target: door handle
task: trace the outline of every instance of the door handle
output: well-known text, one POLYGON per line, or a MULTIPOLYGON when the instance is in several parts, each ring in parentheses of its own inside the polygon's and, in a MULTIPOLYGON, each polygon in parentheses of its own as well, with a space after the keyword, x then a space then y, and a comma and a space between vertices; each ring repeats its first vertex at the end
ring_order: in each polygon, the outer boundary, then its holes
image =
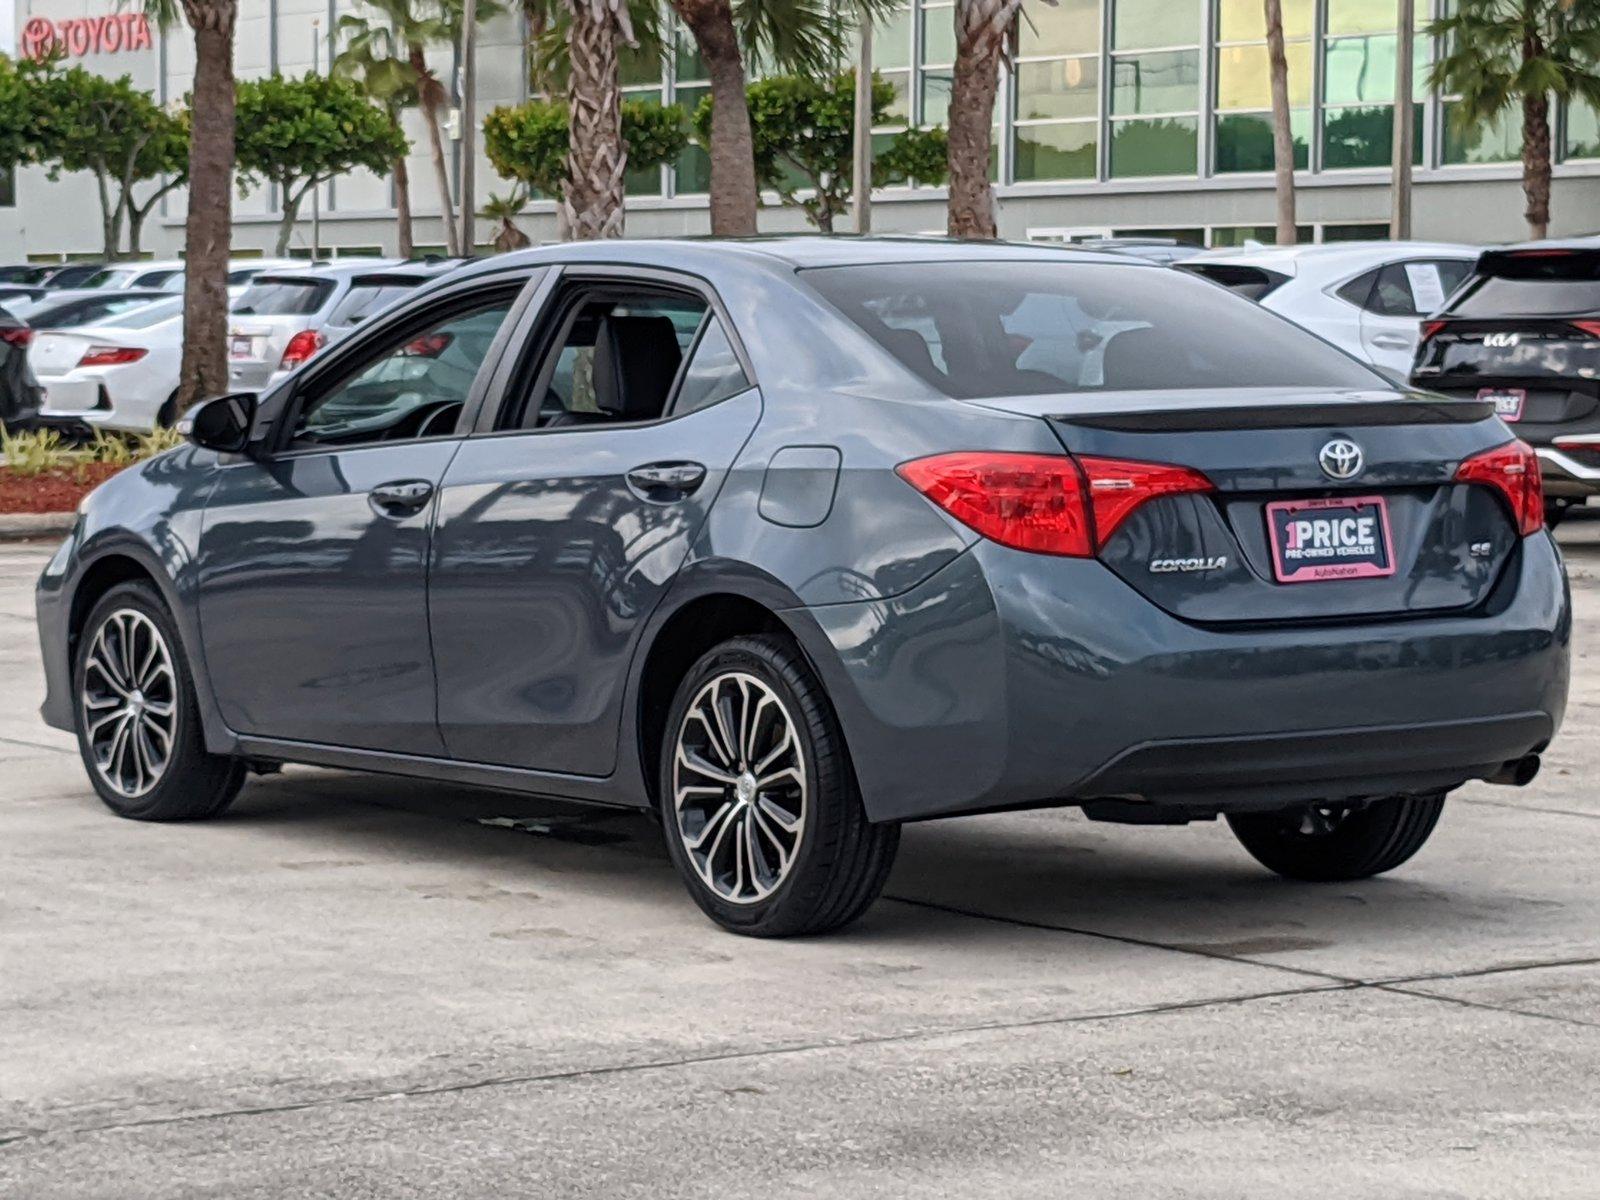
POLYGON ((423 480, 405 480, 383 484, 373 488, 369 494, 369 501, 381 511, 389 515, 403 515, 417 511, 427 503, 435 491, 433 483, 423 480))
POLYGON ((704 480, 707 471, 703 465, 691 462, 665 462, 640 466, 628 472, 626 478, 631 488, 644 499, 660 502, 668 502, 692 494, 704 480))
POLYGON ((1403 335, 1388 333, 1373 334, 1372 340, 1374 345, 1388 349, 1405 349, 1410 348, 1412 344, 1411 340, 1403 335))

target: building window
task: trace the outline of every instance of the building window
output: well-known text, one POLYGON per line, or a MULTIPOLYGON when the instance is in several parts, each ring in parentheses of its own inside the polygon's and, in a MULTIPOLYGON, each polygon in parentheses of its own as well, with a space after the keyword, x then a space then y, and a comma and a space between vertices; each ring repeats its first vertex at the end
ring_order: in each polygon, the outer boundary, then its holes
MULTIPOLYGON (((710 91, 707 73, 695 42, 689 32, 674 22, 673 30, 674 46, 674 78, 673 101, 685 111, 687 121, 691 121, 702 100, 710 91)), ((679 155, 674 167, 674 189, 676 194, 705 194, 709 192, 710 174, 709 154, 701 147, 691 142, 679 155)))
POLYGON ((1198 0, 1116 0, 1112 23, 1110 160, 1112 177, 1191 175, 1196 174, 1200 94, 1200 5, 1198 0))
POLYGON ((1100 33, 1099 0, 1061 0, 1056 6, 1031 9, 1019 32, 1014 123, 1014 175, 1020 181, 1095 179, 1098 172, 1100 68, 1100 33))
POLYGON ((1594 107, 1579 101, 1573 101, 1568 107, 1565 118, 1564 159, 1600 158, 1600 112, 1594 107))
POLYGON ((1519 159, 1522 151, 1522 121, 1520 108, 1509 109, 1490 121, 1468 126, 1462 125, 1458 119, 1459 101, 1447 98, 1441 107, 1443 125, 1442 148, 1442 162, 1447 165, 1467 165, 1501 163, 1519 159))
MULTIPOLYGON (((637 47, 631 48, 623 47, 619 54, 619 79, 623 102, 644 101, 660 105, 662 101, 662 63, 659 55, 637 47)), ((629 196, 660 196, 663 189, 663 173, 659 166, 641 169, 630 169, 625 173, 624 184, 625 194, 629 196)))
MULTIPOLYGON (((1219 0, 1217 14, 1215 133, 1215 170, 1219 173, 1269 171, 1274 167, 1270 62, 1267 49, 1263 5, 1255 0, 1219 0)), ((1314 18, 1313 0, 1283 0, 1285 46, 1296 168, 1305 169, 1309 164, 1313 81, 1311 36, 1314 18)))
MULTIPOLYGON (((1322 114, 1323 168, 1330 169, 1386 167, 1392 162, 1397 37, 1394 32, 1395 13, 1393 4, 1377 0, 1328 0, 1322 58, 1323 78, 1322 114)), ((1414 164, 1423 163, 1423 134, 1431 38, 1417 36, 1413 55, 1414 91, 1414 164)), ((1428 21, 1429 4, 1417 5, 1416 27, 1421 30, 1428 21)))

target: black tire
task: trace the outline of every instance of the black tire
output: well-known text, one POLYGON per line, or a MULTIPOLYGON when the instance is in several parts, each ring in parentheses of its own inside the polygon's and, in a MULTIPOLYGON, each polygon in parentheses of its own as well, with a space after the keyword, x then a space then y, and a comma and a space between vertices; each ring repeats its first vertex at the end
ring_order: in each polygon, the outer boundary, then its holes
MULTIPOLYGON (((895 858, 899 840, 899 824, 873 824, 867 820, 845 742, 829 700, 801 654, 786 638, 765 635, 739 637, 723 643, 702 656, 687 673, 670 708, 659 769, 662 826, 669 852, 692 897, 712 920, 731 932, 753 937, 780 937, 825 933, 856 920, 881 893, 895 858), (713 681, 741 676, 759 681, 778 700, 805 767, 798 842, 771 893, 758 899, 735 901, 718 892, 702 877, 685 839, 696 814, 677 805, 674 765, 692 706, 713 681)), ((763 791, 742 802, 731 784, 720 801, 714 796, 701 802, 707 807, 727 802, 753 807, 762 803, 763 791)), ((752 844, 760 843, 764 859, 772 845, 751 832, 752 844)), ((734 816, 727 823, 737 830, 734 816)))
POLYGON ((1446 796, 1442 794, 1392 797, 1340 814, 1338 808, 1228 815, 1228 822, 1243 847, 1265 867, 1286 878, 1317 883, 1363 879, 1392 870, 1410 859, 1426 842, 1438 821, 1446 796))
MULTIPOLYGON (((246 774, 245 761, 209 753, 205 748, 195 691, 179 633, 158 592, 147 582, 128 582, 111 589, 93 607, 78 640, 73 667, 73 703, 80 754, 91 782, 103 802, 121 817, 153 821, 199 820, 217 816, 227 808, 239 791, 246 774), (170 708, 170 748, 160 772, 151 771, 155 782, 131 795, 113 786, 103 771, 99 753, 89 731, 90 672, 94 672, 93 694, 104 697, 116 694, 98 667, 89 666, 100 631, 138 627, 141 616, 159 635, 170 661, 170 681, 151 684, 151 707, 170 708)), ((119 699, 103 703, 131 708, 133 701, 119 699)), ((143 746, 159 748, 159 738, 148 736, 143 746)), ((133 770, 148 766, 151 760, 142 757, 133 770)), ((141 693, 139 702, 141 714, 147 701, 141 693)), ((100 713, 115 712, 114 707, 93 710, 100 713)))

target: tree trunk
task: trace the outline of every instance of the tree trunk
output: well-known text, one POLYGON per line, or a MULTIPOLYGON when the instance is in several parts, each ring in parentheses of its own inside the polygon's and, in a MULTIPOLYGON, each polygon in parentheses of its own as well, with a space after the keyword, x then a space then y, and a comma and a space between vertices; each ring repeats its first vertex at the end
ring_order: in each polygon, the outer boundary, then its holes
POLYGON ((117 261, 123 257, 121 249, 121 228, 123 213, 123 200, 120 192, 115 205, 112 201, 108 177, 102 172, 96 171, 99 199, 102 215, 103 257, 109 261, 117 261))
POLYGON ((403 154, 394 161, 392 175, 396 198, 398 249, 399 256, 403 258, 414 257, 414 237, 409 188, 409 174, 406 156, 403 154))
POLYGON ((711 173, 710 196, 711 233, 720 236, 750 236, 756 234, 759 196, 755 173, 753 139, 746 95, 745 69, 729 0, 672 0, 673 7, 692 33, 708 73, 713 107, 709 149, 711 173))
POLYGON ((1264 0, 1271 89, 1276 201, 1276 244, 1283 246, 1293 245, 1297 239, 1296 202, 1294 176, 1294 149, 1291 122, 1281 0, 1264 0))
POLYGON ((622 236, 625 212, 626 145, 622 137, 618 55, 618 42, 633 40, 625 0, 567 0, 572 17, 569 38, 570 72, 568 86, 569 148, 562 200, 569 237, 580 241, 622 236))
POLYGON ((442 87, 429 71, 422 46, 413 45, 409 52, 411 68, 417 73, 419 99, 429 140, 431 158, 439 194, 440 216, 444 228, 446 252, 452 258, 460 255, 449 174, 444 149, 439 115, 442 87))
POLYGON ((1528 224, 1530 239, 1542 239, 1548 235, 1552 179, 1550 114, 1548 97, 1543 93, 1523 96, 1523 149, 1522 153, 1523 187, 1526 201, 1525 218, 1528 224))
POLYGON ((277 230, 274 255, 279 258, 288 258, 295 224, 302 201, 309 188, 293 195, 286 186, 284 190, 284 198, 280 219, 277 230))
POLYGON ((1006 39, 1020 7, 1020 0, 958 0, 954 10, 956 53, 948 118, 948 201, 947 230, 951 237, 993 239, 998 235, 990 173, 994 109, 998 84, 999 66, 1006 39))
POLYGON ((184 13, 196 36, 185 248, 185 314, 182 361, 177 409, 179 413, 199 399, 227 392, 229 384, 226 344, 228 314, 227 269, 230 246, 235 143, 235 84, 233 66, 233 45, 237 10, 235 0, 184 0, 184 13))
POLYGON ((130 206, 128 212, 128 232, 129 254, 131 259, 136 260, 140 258, 142 252, 141 248, 142 230, 145 217, 149 210, 130 206))

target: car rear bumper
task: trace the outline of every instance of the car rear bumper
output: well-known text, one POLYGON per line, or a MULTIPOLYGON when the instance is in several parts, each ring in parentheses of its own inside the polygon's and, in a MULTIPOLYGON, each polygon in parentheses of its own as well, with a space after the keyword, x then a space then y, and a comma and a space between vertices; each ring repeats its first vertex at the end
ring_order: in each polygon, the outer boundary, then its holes
POLYGON ((1524 540, 1490 598, 1474 612, 1310 626, 1200 627, 1179 620, 1148 602, 1097 562, 1028 555, 983 542, 918 587, 894 600, 810 609, 833 653, 815 655, 839 711, 869 814, 874 820, 898 820, 1119 797, 1157 805, 1207 805, 1222 810, 1453 787, 1544 747, 1559 726, 1566 703, 1571 618, 1565 576, 1553 540, 1544 532, 1524 540))

